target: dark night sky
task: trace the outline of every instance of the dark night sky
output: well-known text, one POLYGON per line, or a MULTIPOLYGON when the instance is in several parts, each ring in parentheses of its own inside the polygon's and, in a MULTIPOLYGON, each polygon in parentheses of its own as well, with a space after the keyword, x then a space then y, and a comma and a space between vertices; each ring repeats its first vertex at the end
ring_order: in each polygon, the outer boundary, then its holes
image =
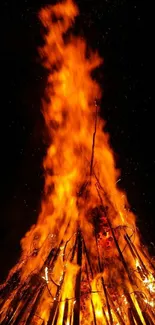
MULTIPOLYGON (((154 132, 155 126, 153 115, 153 71, 154 67, 153 42, 153 25, 154 17, 153 2, 141 0, 78 0, 81 12, 81 16, 77 19, 76 28, 82 36, 86 37, 90 46, 99 50, 100 55, 104 57, 104 67, 95 74, 104 89, 104 96, 102 102, 101 113, 107 121, 107 129, 111 135, 111 143, 117 155, 118 163, 122 170, 121 187, 126 190, 130 204, 137 215, 137 220, 143 239, 147 243, 152 253, 155 240, 155 206, 154 202, 155 166, 154 132)), ((54 1, 34 0, 6 1, 1 2, 1 98, 1 206, 1 212, 0 259, 1 263, 0 274, 0 281, 5 277, 10 267, 14 265, 20 253, 20 240, 31 225, 36 221, 40 204, 40 199, 43 188, 43 171, 41 167, 42 158, 46 148, 46 138, 44 134, 44 125, 41 113, 41 100, 46 82, 46 74, 39 62, 37 48, 41 43, 41 27, 37 17, 37 13, 40 7, 54 1)))

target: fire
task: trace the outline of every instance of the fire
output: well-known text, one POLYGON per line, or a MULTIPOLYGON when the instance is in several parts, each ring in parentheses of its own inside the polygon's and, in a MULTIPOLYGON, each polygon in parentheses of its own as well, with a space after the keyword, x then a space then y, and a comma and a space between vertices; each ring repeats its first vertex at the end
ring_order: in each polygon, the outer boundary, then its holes
POLYGON ((155 293, 155 279, 152 274, 149 274, 148 277, 145 277, 144 281, 143 281, 146 286, 149 290, 150 292, 155 293))
POLYGON ((116 187, 120 179, 120 172, 115 167, 114 155, 109 143, 109 136, 104 131, 104 122, 99 116, 99 104, 102 94, 100 86, 92 77, 92 71, 101 65, 103 61, 97 52, 92 52, 82 38, 72 35, 71 28, 78 13, 78 7, 70 0, 65 1, 52 6, 48 6, 40 11, 39 17, 46 30, 44 37, 44 46, 39 50, 44 66, 48 71, 47 84, 43 101, 43 112, 49 136, 49 146, 43 163, 45 172, 45 193, 37 223, 27 233, 21 242, 22 254, 18 264, 11 270, 6 281, 0 288, 0 324, 71 325, 84 325, 93 324, 97 325, 154 324, 155 320, 154 304, 155 292, 154 266, 148 254, 141 251, 141 245, 135 223, 135 217, 130 211, 126 195, 116 187))

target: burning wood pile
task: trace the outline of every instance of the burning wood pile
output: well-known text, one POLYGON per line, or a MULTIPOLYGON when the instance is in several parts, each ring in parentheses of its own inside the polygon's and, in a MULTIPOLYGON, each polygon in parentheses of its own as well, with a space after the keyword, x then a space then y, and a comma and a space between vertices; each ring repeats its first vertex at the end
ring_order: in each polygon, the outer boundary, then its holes
POLYGON ((43 103, 43 112, 49 136, 49 146, 44 160, 45 180, 45 193, 40 214, 36 225, 32 227, 21 241, 22 251, 21 258, 15 267, 11 270, 5 283, 0 286, 0 325, 7 325, 120 325, 155 325, 155 266, 146 249, 141 244, 135 222, 135 217, 130 210, 125 193, 118 189, 117 184, 119 173, 115 166, 112 150, 109 145, 108 136, 104 131, 104 122, 100 118, 98 113, 99 109, 98 103, 101 97, 101 89, 91 75, 92 71, 103 62, 98 54, 90 51, 84 40, 71 34, 71 28, 78 11, 76 6, 71 0, 67 0, 41 10, 39 16, 45 29, 44 44, 40 51, 44 66, 48 69, 48 77, 45 97, 43 103))

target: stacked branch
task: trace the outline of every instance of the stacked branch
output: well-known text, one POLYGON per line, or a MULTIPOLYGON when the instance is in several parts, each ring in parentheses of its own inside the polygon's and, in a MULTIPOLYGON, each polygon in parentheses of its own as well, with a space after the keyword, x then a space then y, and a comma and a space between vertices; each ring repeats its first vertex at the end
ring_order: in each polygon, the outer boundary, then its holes
POLYGON ((15 325, 22 324, 27 325, 32 324, 51 325, 64 324, 77 325, 84 324, 84 317, 91 319, 91 324, 97 325, 102 324, 112 325, 117 324, 123 325, 128 324, 148 324, 153 325, 155 322, 154 300, 155 294, 155 286, 154 277, 143 263, 143 255, 140 255, 125 227, 118 227, 114 229, 108 219, 108 211, 104 206, 99 206, 91 210, 91 216, 94 232, 94 237, 91 244, 96 245, 96 261, 97 269, 93 264, 87 244, 81 229, 77 226, 77 232, 65 242, 62 239, 58 247, 52 247, 41 267, 39 271, 32 272, 24 283, 20 278, 22 271, 22 267, 16 270, 1 289, 0 293, 1 297, 0 302, 1 306, 0 319, 0 325, 15 325), (77 268, 73 282, 71 291, 74 295, 64 298, 64 289, 69 270, 73 265, 77 268), (48 314, 43 318, 39 311, 45 297, 49 302, 48 314), (56 278, 53 272, 57 263, 62 262, 62 268, 59 282, 56 282, 56 278), (132 257, 135 269, 130 268, 124 257, 124 252, 128 250, 132 257), (121 261, 121 267, 119 266, 120 280, 112 278, 111 273, 117 266, 121 261), (122 252, 119 243, 121 235, 124 239, 124 249, 122 252), (115 250, 115 254, 110 253, 115 250))

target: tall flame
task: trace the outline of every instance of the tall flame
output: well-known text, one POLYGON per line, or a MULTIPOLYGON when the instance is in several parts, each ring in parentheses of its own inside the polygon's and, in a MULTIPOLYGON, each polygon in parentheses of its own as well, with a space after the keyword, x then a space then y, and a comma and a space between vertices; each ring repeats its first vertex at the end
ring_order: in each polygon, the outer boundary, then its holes
MULTIPOLYGON (((44 45, 40 50, 44 66, 48 71, 47 85, 43 102, 43 112, 50 139, 46 156, 44 160, 45 180, 45 193, 40 214, 36 225, 31 228, 22 240, 22 255, 18 264, 11 270, 6 283, 12 280, 13 275, 19 272, 20 276, 18 284, 7 297, 4 304, 1 299, 2 309, 0 316, 1 324, 45 324, 49 325, 102 324, 148 324, 146 318, 153 322, 155 317, 153 309, 154 305, 155 287, 152 263, 145 249, 145 257, 141 251, 141 246, 135 223, 135 217, 130 211, 125 193, 119 190, 117 186, 119 172, 115 167, 114 155, 109 143, 109 135, 103 131, 105 122, 99 117, 99 108, 98 103, 101 97, 101 89, 97 82, 92 78, 92 71, 103 63, 97 52, 91 52, 84 40, 71 34, 71 28, 78 13, 78 7, 70 0, 42 9, 39 14, 40 19, 45 28, 44 45), (28 303, 22 290, 27 290, 27 296, 31 291, 28 310, 28 303), (8 317, 7 311, 10 307, 15 311, 8 317), (16 298, 19 302, 18 306, 14 307, 16 298), (35 305, 35 312, 31 312, 35 305), (35 278, 36 274, 39 280, 35 278)), ((2 293, 7 284, 1 287, 2 293)))

